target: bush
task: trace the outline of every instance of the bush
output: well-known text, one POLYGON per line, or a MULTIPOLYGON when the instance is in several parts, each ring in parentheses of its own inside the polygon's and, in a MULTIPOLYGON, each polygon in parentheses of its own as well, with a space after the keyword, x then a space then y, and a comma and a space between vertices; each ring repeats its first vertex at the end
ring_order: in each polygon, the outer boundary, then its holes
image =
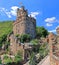
POLYGON ((23 34, 20 36, 20 40, 23 44, 25 42, 29 42, 31 38, 32 37, 28 34, 23 34))
POLYGON ((48 31, 43 27, 37 27, 36 30, 36 37, 38 38, 42 37, 46 37, 48 35, 48 31))
POLYGON ((37 65, 36 62, 36 58, 34 53, 33 51, 30 57, 29 65, 37 65))
POLYGON ((4 60, 3 60, 5 64, 10 63, 12 63, 13 60, 9 57, 6 55, 4 55, 4 60))
POLYGON ((39 40, 37 39, 33 39, 30 43, 34 45, 38 45, 39 44, 39 40))
POLYGON ((42 59, 43 58, 48 54, 47 44, 45 43, 41 45, 39 49, 39 53, 42 59))
POLYGON ((2 60, 0 58, 0 64, 2 64, 2 60))
POLYGON ((18 52, 15 56, 15 62, 17 63, 21 61, 22 61, 22 54, 19 50, 18 52))

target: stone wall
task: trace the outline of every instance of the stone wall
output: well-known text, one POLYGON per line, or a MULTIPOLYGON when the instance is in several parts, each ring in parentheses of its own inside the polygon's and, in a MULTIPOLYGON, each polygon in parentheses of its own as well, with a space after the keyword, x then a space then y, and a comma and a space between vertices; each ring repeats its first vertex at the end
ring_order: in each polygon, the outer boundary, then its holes
POLYGON ((50 61, 51 63, 49 64, 54 65, 59 65, 59 27, 56 29, 57 33, 56 35, 52 33, 50 33, 48 37, 49 41, 49 45, 50 55, 50 61))
POLYGON ((12 34, 10 37, 10 53, 13 55, 17 54, 19 50, 22 54, 23 60, 24 58, 24 46, 19 43, 21 42, 18 42, 17 38, 12 34))

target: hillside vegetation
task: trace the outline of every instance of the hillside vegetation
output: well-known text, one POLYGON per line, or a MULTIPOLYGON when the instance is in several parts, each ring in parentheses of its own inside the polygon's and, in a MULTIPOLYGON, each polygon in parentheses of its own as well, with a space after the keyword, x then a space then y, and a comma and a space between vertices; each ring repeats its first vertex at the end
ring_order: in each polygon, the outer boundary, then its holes
POLYGON ((8 35, 11 31, 12 33, 12 26, 13 28, 12 23, 14 22, 10 21, 2 21, 4 22, 0 22, 0 46, 2 42, 3 44, 3 40, 6 40, 7 33, 8 35))
MULTIPOLYGON (((12 32, 13 26, 12 24, 14 23, 11 21, 2 21, 4 22, 0 22, 0 45, 1 47, 3 42, 5 44, 7 39, 7 35, 12 32)), ((48 36, 48 31, 43 27, 36 27, 36 38, 45 37, 46 37, 47 34, 48 36)))

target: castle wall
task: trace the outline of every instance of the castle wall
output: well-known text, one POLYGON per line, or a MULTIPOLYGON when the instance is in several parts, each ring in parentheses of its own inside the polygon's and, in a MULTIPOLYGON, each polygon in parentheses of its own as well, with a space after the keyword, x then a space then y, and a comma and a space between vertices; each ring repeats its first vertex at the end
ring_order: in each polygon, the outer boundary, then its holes
POLYGON ((49 44, 50 56, 50 65, 59 65, 59 27, 55 30, 57 31, 57 35, 56 35, 52 33, 50 33, 48 37, 49 39, 49 44))
POLYGON ((50 65, 59 65, 59 61, 58 57, 54 56, 53 56, 51 57, 50 58, 50 65))

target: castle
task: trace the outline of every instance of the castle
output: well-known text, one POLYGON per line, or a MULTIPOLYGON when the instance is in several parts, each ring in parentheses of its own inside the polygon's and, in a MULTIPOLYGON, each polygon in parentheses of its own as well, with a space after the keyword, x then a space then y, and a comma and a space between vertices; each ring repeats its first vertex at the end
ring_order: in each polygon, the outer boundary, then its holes
POLYGON ((16 37, 17 33, 18 35, 27 34, 28 34, 32 37, 30 38, 35 38, 36 34, 36 21, 33 17, 29 16, 28 15, 27 9, 26 11, 23 5, 20 9, 18 7, 17 12, 17 17, 15 22, 13 22, 13 34, 12 32, 9 36, 10 46, 9 45, 10 50, 10 54, 14 55, 18 53, 19 50, 22 54, 23 59, 27 60, 32 52, 32 46, 28 43, 21 43, 20 40, 16 37))
POLYGON ((49 41, 49 45, 50 55, 50 65, 59 65, 59 26, 56 30, 57 34, 50 33, 48 37, 49 41))
POLYGON ((26 11, 23 5, 20 9, 18 7, 17 12, 17 18, 15 22, 13 24, 13 31, 14 35, 19 34, 20 35, 24 34, 28 34, 33 38, 35 38, 36 34, 36 21, 32 16, 31 18, 31 14, 29 18, 28 14, 27 9, 26 11))

